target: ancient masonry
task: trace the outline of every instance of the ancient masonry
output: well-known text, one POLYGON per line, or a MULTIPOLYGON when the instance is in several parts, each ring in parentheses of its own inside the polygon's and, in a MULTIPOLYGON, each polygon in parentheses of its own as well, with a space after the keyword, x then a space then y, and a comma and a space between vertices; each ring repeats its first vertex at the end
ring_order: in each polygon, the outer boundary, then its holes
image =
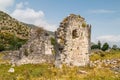
POLYGON ((35 64, 47 62, 53 63, 56 65, 54 66, 61 67, 63 63, 64 64, 71 66, 84 66, 88 64, 89 64, 90 45, 91 31, 91 25, 86 24, 85 20, 81 16, 72 14, 67 17, 61 22, 60 26, 55 33, 55 38, 56 44, 54 44, 54 49, 53 46, 51 43, 51 38, 49 34, 47 33, 48 31, 41 29, 37 28, 31 29, 31 35, 29 40, 26 44, 21 47, 19 51, 13 52, 11 55, 10 53, 10 58, 12 58, 12 63, 19 65, 22 64, 26 64, 30 63, 35 64), (55 55, 52 53, 55 52, 55 55))
POLYGON ((56 34, 57 46, 56 44, 57 49, 56 54, 55 65, 59 67, 63 64, 65 64, 71 66, 84 66, 88 64, 89 64, 89 60, 90 48, 91 32, 91 25, 86 24, 85 20, 81 16, 72 14, 66 18, 61 22, 60 26, 55 33, 56 34))
POLYGON ((23 64, 34 64, 47 63, 45 62, 49 63, 53 62, 54 58, 53 54, 52 56, 53 45, 51 45, 50 36, 44 29, 40 28, 33 28, 35 29, 31 29, 30 35, 30 39, 29 40, 26 44, 21 47, 19 51, 15 51, 13 52, 12 55, 8 55, 12 58, 11 62, 12 60, 12 64, 20 65, 23 64), (13 54, 15 54, 14 56, 13 54))

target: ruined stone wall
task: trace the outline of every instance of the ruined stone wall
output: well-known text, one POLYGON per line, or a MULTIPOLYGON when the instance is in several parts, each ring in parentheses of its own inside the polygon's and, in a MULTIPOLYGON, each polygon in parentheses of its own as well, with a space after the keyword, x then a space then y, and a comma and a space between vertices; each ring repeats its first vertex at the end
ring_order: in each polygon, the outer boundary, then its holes
POLYGON ((84 66, 88 64, 89 62, 90 46, 90 38, 91 30, 91 26, 86 24, 85 20, 81 16, 72 14, 66 18, 61 22, 60 26, 57 30, 55 34, 56 36, 57 43, 56 48, 57 46, 56 54, 56 58, 55 65, 59 67, 62 65, 60 64, 65 64, 73 66, 84 66))
POLYGON ((35 29, 31 29, 31 32, 29 41, 24 45, 20 48, 19 52, 19 56, 15 56, 19 58, 16 59, 15 57, 12 61, 12 62, 18 65, 31 63, 32 64, 44 63, 45 62, 51 63, 54 59, 54 57, 52 53, 53 47, 51 44, 50 37, 48 33, 46 33, 48 32, 40 28, 33 28, 35 29))
POLYGON ((78 15, 71 14, 71 15, 65 18, 60 24, 60 26, 55 33, 56 42, 54 47, 53 49, 53 45, 51 43, 51 38, 47 32, 48 31, 46 31, 42 29, 37 28, 31 29, 30 39, 29 40, 26 44, 21 47, 19 51, 13 52, 16 54, 14 55, 9 55, 14 57, 16 57, 12 59, 12 63, 14 63, 18 65, 22 64, 26 64, 30 63, 35 64, 47 62, 54 63, 54 57, 55 59, 55 64, 57 67, 61 67, 62 64, 66 64, 70 66, 84 66, 88 64, 89 64, 90 45, 91 35, 91 25, 86 24, 85 19, 78 15), (51 51, 56 52, 55 56, 51 53, 53 52, 51 51))

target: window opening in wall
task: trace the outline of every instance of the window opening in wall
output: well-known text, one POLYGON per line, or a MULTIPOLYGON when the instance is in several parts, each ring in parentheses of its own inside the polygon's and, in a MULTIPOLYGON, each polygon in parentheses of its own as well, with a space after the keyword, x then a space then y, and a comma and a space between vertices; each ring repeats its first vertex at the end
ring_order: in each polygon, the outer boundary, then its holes
POLYGON ((72 31, 72 38, 74 39, 79 37, 77 31, 77 29, 76 29, 72 31))

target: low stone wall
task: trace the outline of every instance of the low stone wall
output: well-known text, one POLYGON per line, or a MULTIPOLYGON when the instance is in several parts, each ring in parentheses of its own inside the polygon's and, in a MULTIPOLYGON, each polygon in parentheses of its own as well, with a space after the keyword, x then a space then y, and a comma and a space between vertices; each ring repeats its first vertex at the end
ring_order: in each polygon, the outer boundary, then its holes
POLYGON ((53 62, 54 60, 54 56, 52 52, 53 48, 53 45, 51 43, 51 38, 47 32, 48 31, 43 30, 45 29, 39 28, 35 28, 31 30, 31 35, 29 41, 24 45, 19 49, 21 50, 9 52, 7 56, 5 57, 9 59, 10 59, 12 64, 20 65, 23 64, 27 64, 31 63, 29 64, 33 64, 46 63, 44 62, 49 63, 55 63, 53 62))

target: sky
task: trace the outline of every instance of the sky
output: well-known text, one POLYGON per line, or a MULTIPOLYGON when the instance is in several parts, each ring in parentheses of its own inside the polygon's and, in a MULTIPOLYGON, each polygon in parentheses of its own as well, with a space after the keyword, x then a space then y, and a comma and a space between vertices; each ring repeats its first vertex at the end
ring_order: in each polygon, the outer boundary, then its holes
POLYGON ((70 14, 75 14, 80 15, 85 18, 85 19, 87 23, 92 25, 92 36, 91 38, 92 42, 96 42, 99 40, 104 43, 104 42, 108 42, 111 45, 115 44, 120 45, 120 0, 0 0, 0 10, 1 10, 8 13, 10 15, 20 21, 27 23, 32 24, 43 27, 44 28, 51 31, 55 31, 59 26, 59 24, 63 19, 64 18, 70 14))

